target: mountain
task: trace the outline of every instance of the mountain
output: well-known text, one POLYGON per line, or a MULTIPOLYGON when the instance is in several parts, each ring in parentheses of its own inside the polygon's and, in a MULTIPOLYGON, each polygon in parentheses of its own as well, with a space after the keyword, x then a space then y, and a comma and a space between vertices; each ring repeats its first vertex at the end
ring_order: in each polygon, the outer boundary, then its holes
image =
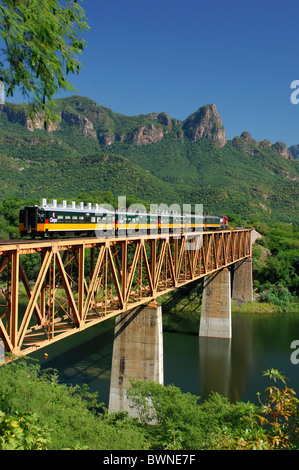
POLYGON ((10 196, 18 196, 23 199, 34 198, 76 198, 81 193, 110 190, 114 196, 131 194, 149 203, 187 203, 203 203, 204 210, 214 213, 240 214, 243 218, 258 217, 266 221, 278 220, 299 223, 298 199, 299 163, 283 142, 272 143, 265 139, 259 143, 246 131, 231 140, 227 140, 220 116, 214 104, 209 104, 201 107, 183 121, 169 117, 165 112, 130 116, 122 115, 100 105, 86 97, 72 96, 55 100, 56 111, 60 118, 59 122, 51 124, 45 132, 41 115, 32 121, 26 104, 17 105, 8 103, 0 107, 0 137, 1 199, 10 196))
POLYGON ((299 159, 299 145, 291 145, 293 146, 289 147, 289 150, 294 158, 297 159, 299 159))

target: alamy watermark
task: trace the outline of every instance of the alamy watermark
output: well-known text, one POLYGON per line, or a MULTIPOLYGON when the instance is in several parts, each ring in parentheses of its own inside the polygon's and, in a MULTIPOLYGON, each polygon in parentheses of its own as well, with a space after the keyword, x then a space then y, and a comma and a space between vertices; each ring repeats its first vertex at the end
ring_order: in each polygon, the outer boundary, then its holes
MULTIPOLYGON (((58 211, 62 209, 69 210, 72 212, 79 224, 81 219, 85 219, 80 211, 84 212, 88 222, 95 225, 95 234, 98 239, 106 239, 111 237, 122 238, 128 236, 157 235, 161 238, 168 238, 170 235, 179 238, 183 235, 185 236, 185 250, 194 250, 202 247, 202 235, 205 220, 202 204, 183 204, 182 208, 179 204, 151 204, 148 211, 142 203, 135 203, 127 207, 127 203, 126 196, 118 196, 117 209, 108 203, 98 204, 87 203, 85 206, 82 201, 78 204, 74 201, 69 205, 65 199, 60 205, 54 200, 48 204, 46 199, 41 199, 41 207, 45 209, 50 213, 49 218, 50 223, 59 224, 59 218, 58 211), (78 211, 78 215, 74 213, 78 211)), ((72 215, 68 215, 69 221, 72 215)))
POLYGON ((0 79, 0 105, 4 105, 5 103, 5 88, 4 84, 0 79))
POLYGON ((299 364, 299 340, 293 340, 291 344, 291 349, 295 349, 294 350, 291 355, 290 358, 292 364, 295 365, 299 364))
MULTIPOLYGON (((101 204, 101 208, 106 209, 107 213, 102 219, 100 224, 97 224, 95 231, 97 238, 107 238, 107 227, 109 227, 109 218, 117 215, 119 226, 118 232, 116 236, 120 237, 125 233, 131 237, 142 233, 142 230, 148 230, 150 235, 154 235, 160 233, 161 238, 166 238, 171 234, 175 234, 179 237, 190 233, 190 229, 191 221, 197 219, 198 223, 197 235, 203 231, 203 204, 183 204, 182 208, 179 204, 171 204, 170 206, 164 203, 160 204, 151 204, 148 212, 144 205, 140 203, 135 203, 127 207, 125 196, 118 196, 118 205, 117 209, 108 203, 101 204), (126 227, 125 232, 121 229, 123 222, 126 227), (139 216, 136 222, 137 215, 139 216)), ((198 245, 198 241, 196 237, 191 235, 186 238, 185 250, 195 250, 198 245)))
POLYGON ((4 363, 5 349, 3 341, 0 338, 0 365, 4 363))
MULTIPOLYGON (((293 365, 298 365, 299 363, 299 340, 293 340, 289 348, 294 349, 290 356, 290 360, 293 365)), ((294 90, 291 94, 290 99, 291 103, 295 105, 299 104, 299 80, 293 80, 291 83, 290 88, 294 90)))
POLYGON ((292 104, 297 105, 299 102, 299 80, 292 80, 290 88, 295 90, 291 93, 290 98, 292 104))

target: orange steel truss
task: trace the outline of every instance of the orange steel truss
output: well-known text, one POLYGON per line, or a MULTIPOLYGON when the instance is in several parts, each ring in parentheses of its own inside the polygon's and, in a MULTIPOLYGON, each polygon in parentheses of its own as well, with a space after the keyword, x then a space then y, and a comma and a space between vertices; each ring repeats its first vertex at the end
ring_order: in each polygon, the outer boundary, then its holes
POLYGON ((240 229, 179 236, 150 235, 138 237, 105 239, 89 238, 60 239, 56 241, 19 241, 13 244, 1 244, 0 249, 0 336, 7 352, 18 355, 25 355, 118 314, 150 301, 172 290, 251 256, 251 229, 240 229))

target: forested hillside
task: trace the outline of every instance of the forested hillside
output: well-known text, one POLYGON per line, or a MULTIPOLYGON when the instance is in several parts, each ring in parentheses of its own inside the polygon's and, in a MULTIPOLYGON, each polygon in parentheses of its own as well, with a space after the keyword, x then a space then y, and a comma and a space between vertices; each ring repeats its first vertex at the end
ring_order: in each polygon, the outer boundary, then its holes
MULTIPOLYGON (((298 313, 299 280, 298 199, 299 163, 283 143, 256 142, 247 131, 227 142, 224 128, 214 105, 205 105, 182 122, 171 118, 164 113, 131 117, 119 115, 86 98, 73 97, 56 101, 60 122, 44 130, 42 119, 37 119, 34 126, 27 114, 26 105, 5 105, 0 108, 0 165, 1 169, 0 222, 0 239, 18 237, 18 213, 22 203, 37 204, 41 197, 91 202, 108 202, 116 208, 118 195, 127 195, 127 205, 136 202, 173 204, 202 203, 206 212, 227 214, 232 227, 244 224, 253 225, 262 235, 253 249, 254 294, 256 302, 247 306, 255 311, 298 313)), ((158 419, 156 426, 133 420, 124 413, 109 414, 84 387, 59 385, 57 374, 49 370, 41 371, 39 366, 31 366, 23 361, 15 361, 9 366, 0 368, 0 449, 106 449, 186 450, 203 449, 249 449, 298 448, 298 402, 291 389, 268 388, 268 406, 258 408, 248 402, 232 404, 216 393, 203 403, 198 403, 198 397, 182 393, 176 387, 137 383, 133 384, 133 399, 147 403, 144 397, 149 397, 156 410, 158 419), (45 396, 49 397, 44 407, 38 407, 41 395, 45 396), (277 428, 277 402, 282 410, 277 428), (266 418, 269 426, 260 425, 266 418)), ((192 303, 192 285, 182 297, 175 291, 170 298, 162 300, 171 313, 170 330, 195 324, 198 332, 198 310, 182 308, 192 303)), ((265 373, 272 378, 281 380, 281 375, 274 369, 265 373)))
POLYGON ((28 117, 26 105, 13 105, 8 103, 1 106, 0 127, 1 200, 15 195, 24 200, 32 198, 75 198, 82 192, 101 191, 111 191, 114 196, 131 194, 149 203, 202 203, 206 212, 238 214, 243 217, 257 217, 267 222, 276 221, 299 223, 298 199, 299 163, 282 142, 272 144, 268 141, 256 142, 247 131, 227 142, 220 117, 214 105, 203 106, 184 121, 171 118, 164 113, 154 113, 132 117, 121 115, 99 105, 88 98, 75 96, 56 100, 56 110, 61 118, 59 123, 51 125, 45 132, 41 117, 34 122, 28 117))

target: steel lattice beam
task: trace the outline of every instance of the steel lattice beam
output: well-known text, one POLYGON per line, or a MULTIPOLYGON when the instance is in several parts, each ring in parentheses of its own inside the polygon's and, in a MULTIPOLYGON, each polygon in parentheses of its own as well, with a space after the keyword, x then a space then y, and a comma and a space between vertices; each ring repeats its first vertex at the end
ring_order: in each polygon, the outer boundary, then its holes
POLYGON ((104 239, 90 238, 49 241, 22 241, 12 244, 4 244, 0 246, 0 337, 3 341, 7 352, 18 355, 27 354, 127 310, 148 302, 165 293, 251 256, 251 230, 247 229, 216 232, 205 232, 197 234, 178 236, 149 235, 140 237, 104 239))

